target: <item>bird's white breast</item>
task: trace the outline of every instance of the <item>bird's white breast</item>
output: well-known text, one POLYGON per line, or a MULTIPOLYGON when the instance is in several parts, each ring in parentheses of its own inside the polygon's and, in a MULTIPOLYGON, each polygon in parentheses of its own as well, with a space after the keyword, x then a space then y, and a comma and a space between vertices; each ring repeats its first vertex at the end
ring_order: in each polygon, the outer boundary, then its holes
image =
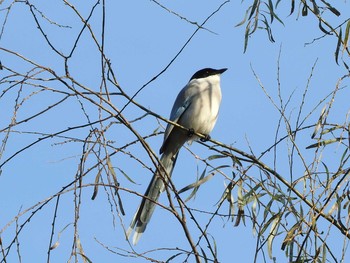
POLYGON ((185 96, 189 96, 190 100, 190 104, 188 108, 180 120, 180 124, 184 126, 189 128, 193 128, 195 132, 198 132, 204 134, 209 134, 212 130, 216 122, 218 114, 221 101, 220 76, 218 75, 214 75, 206 78, 196 79, 192 80, 188 83, 185 96))

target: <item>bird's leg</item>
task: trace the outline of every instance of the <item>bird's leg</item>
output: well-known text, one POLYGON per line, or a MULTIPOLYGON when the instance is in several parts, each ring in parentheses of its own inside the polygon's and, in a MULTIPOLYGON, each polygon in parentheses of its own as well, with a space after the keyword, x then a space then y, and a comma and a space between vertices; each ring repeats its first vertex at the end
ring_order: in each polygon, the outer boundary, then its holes
POLYGON ((211 139, 211 137, 208 133, 207 136, 206 134, 204 138, 200 138, 200 141, 205 142, 211 139))
POLYGON ((190 128, 188 131, 188 137, 192 137, 194 134, 195 133, 193 128, 190 128))

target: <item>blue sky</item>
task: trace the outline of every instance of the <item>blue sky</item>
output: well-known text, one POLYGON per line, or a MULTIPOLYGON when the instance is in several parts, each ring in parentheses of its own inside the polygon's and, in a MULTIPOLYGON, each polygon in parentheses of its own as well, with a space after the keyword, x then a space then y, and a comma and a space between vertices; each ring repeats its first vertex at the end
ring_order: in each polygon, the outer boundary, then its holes
MULTIPOLYGON (((265 31, 259 30, 250 37, 247 51, 243 54, 245 26, 235 27, 243 18, 249 2, 230 1, 204 25, 212 32, 200 30, 166 71, 148 85, 136 96, 135 100, 157 114, 168 117, 176 95, 198 69, 208 67, 229 69, 222 76, 223 99, 217 124, 211 135, 213 139, 247 152, 253 151, 257 156, 273 144, 280 115, 264 94, 252 71, 253 67, 270 96, 278 102, 277 89, 277 60, 280 52, 280 74, 281 92, 285 102, 295 92, 287 109, 292 124, 295 120, 312 67, 316 62, 302 113, 303 118, 317 106, 320 101, 333 90, 340 77, 347 73, 345 69, 335 63, 334 54, 337 38, 329 36, 305 45, 324 34, 318 28, 318 22, 313 16, 297 17, 296 13, 289 16, 289 5, 285 6, 281 2, 278 10, 284 26, 275 20, 272 25, 275 43, 269 42, 265 31)), ((105 54, 110 60, 120 86, 131 96, 167 66, 195 30, 195 26, 166 11, 151 1, 106 1, 105 54)), ((15 236, 16 223, 13 221, 17 214, 51 197, 74 179, 77 172, 83 146, 81 141, 70 141, 68 137, 84 140, 89 134, 91 126, 63 133, 67 138, 53 137, 36 144, 3 165, 0 180, 0 232, 3 244, 8 245, 15 236)), ((140 201, 139 197, 125 191, 119 191, 127 215, 113 212, 106 193, 101 186, 96 200, 91 200, 93 186, 83 188, 79 225, 79 235, 85 254, 94 262, 143 262, 145 259, 135 258, 126 252, 132 249, 126 241, 122 226, 127 227, 140 201)), ((0 165, 14 153, 41 137, 33 132, 49 134, 86 123, 86 114, 94 121, 100 116, 97 107, 82 99, 72 97, 49 112, 13 128, 0 160, 0 165)), ((11 50, 39 64, 52 69, 59 75, 64 74, 64 60, 53 51, 39 32, 27 4, 15 3, 10 11, 0 42, 0 47, 11 50)), ((24 262, 46 262, 56 199, 52 199, 26 224, 19 236, 20 254, 13 245, 6 262, 19 262, 19 254, 24 262)), ((249 220, 235 228, 233 223, 222 217, 213 221, 208 231, 217 243, 218 259, 222 262, 231 262, 233 258, 240 262, 253 262, 256 242, 249 220)), ((59 27, 49 23, 36 13, 47 36, 58 51, 68 55, 82 26, 76 14, 61 1, 30 2, 49 19, 63 26, 59 27)), ((179 247, 189 249, 180 225, 168 211, 158 208, 140 242, 134 249, 138 253, 160 248, 179 247)), ((89 33, 85 29, 68 64, 71 76, 90 89, 98 91, 101 81, 101 56, 89 33)), ((60 196, 53 241, 59 240, 59 246, 51 251, 51 262, 63 262, 69 259, 73 240, 74 204, 73 190, 60 196)), ((122 187, 141 193, 145 191, 152 173, 126 154, 117 153, 110 158, 113 166, 122 169, 136 184, 130 182, 116 169, 122 187)), ((24 86, 19 98, 24 101, 16 116, 17 121, 24 119, 58 101, 64 95, 51 92, 31 93, 40 88, 24 86)), ((200 188, 195 198, 187 202, 190 208, 214 211, 228 181, 218 174, 200 188)), ((223 1, 177 1, 163 4, 168 8, 192 21, 202 23, 223 1)), ((195 181, 206 166, 183 148, 173 174, 173 182, 179 189, 195 181)), ((337 97, 328 120, 334 124, 347 122, 349 92, 346 81, 340 85, 344 88, 337 97)), ((0 98, 1 116, 0 129, 8 126, 12 119, 18 89, 12 89, 0 98)), ((131 133, 116 123, 104 135, 116 148, 136 139, 131 133)), ((0 60, 4 66, 24 73, 33 67, 1 49, 0 60)), ((144 137, 160 127, 155 117, 148 116, 132 125, 144 137)), ((299 144, 307 160, 311 162, 314 154, 303 149, 315 141, 310 140, 313 129, 308 129, 300 134, 299 144)), ((284 144, 277 155, 276 169, 288 178, 287 148, 284 144)), ((100 3, 90 21, 95 37, 100 41, 102 7, 100 3)), ((138 143, 127 149, 154 169, 146 153, 138 143)), ((336 146, 325 152, 328 164, 336 166, 341 151, 340 147, 336 146)), ((89 0, 82 4, 76 0, 73 4, 86 19, 95 2, 89 0)), ((215 153, 195 142, 189 149, 203 159, 215 153)), ((123 113, 128 121, 141 116, 144 112, 131 104, 123 113)), ((278 237, 272 252, 278 262, 287 262, 280 248, 281 241, 278 237)), ((175 252, 163 250, 157 250, 144 255, 164 260, 175 252)), ((156 153, 162 143, 162 134, 146 140, 156 153)), ((316 123, 324 103, 306 120, 305 126, 316 123)), ((112 103, 120 110, 128 100, 119 96, 112 96, 112 103)), ((324 16, 336 25, 349 17, 349 11, 345 11, 339 19, 329 15, 324 16)), ((334 248, 343 246, 344 238, 334 230, 334 248)), ((84 176, 84 184, 93 184, 97 171, 84 176)), ((45 84, 53 89, 65 90, 58 81, 50 81, 45 84)), ((31 209, 19 218, 18 227, 31 215, 31 209)), ((196 239, 200 235, 192 221, 188 224, 196 239)), ((261 159, 273 168, 273 154, 261 159)), ((296 161, 295 176, 304 172, 300 162, 296 161)), ((205 225, 209 218, 197 213, 198 222, 205 225)), ((1 82, 1 93, 10 86, 8 82, 1 82)), ((339 3, 339 10, 349 10, 346 3, 339 3)), ((6 11, 2 9, 0 17, 3 24, 6 11)), ((220 212, 227 213, 228 205, 221 207, 220 212)), ((7 7, 12 2, 4 1, 0 7, 7 7)), ((4 78, 8 71, 0 71, 0 78, 4 78)), ((94 157, 89 157, 88 164, 94 164, 94 157)), ((42 79, 50 76, 46 73, 40 73, 42 79)), ((166 198, 163 194, 160 201, 166 204, 166 198)), ((213 165, 223 164, 218 159, 213 165)), ((111 85, 110 93, 117 90, 111 85)), ((258 178, 262 175, 257 172, 254 176, 258 178)), ((339 249, 337 256, 342 257, 339 249)))

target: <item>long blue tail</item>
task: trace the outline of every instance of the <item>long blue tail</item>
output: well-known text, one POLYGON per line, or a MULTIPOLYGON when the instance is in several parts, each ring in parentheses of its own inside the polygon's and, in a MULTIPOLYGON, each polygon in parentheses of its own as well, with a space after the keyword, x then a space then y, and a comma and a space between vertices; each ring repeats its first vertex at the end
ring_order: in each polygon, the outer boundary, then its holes
POLYGON ((172 174, 176 161, 178 153, 174 156, 170 157, 169 154, 164 153, 161 157, 160 161, 164 169, 161 167, 159 167, 153 176, 151 181, 146 191, 139 207, 127 231, 127 239, 135 228, 135 232, 133 238, 133 244, 136 245, 147 226, 151 218, 155 208, 160 195, 165 189, 165 183, 167 184, 172 174))

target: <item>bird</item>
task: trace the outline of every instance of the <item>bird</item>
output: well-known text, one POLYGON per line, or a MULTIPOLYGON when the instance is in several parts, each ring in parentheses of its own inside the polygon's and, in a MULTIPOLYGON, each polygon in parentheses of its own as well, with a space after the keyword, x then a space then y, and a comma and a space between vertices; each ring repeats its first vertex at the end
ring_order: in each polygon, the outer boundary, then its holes
POLYGON ((200 140, 204 141, 210 139, 210 133, 214 127, 217 120, 222 97, 220 85, 220 75, 228 69, 226 68, 219 69, 205 68, 196 72, 185 86, 179 93, 173 105, 169 119, 173 122, 185 128, 178 127, 168 123, 164 133, 163 145, 160 148, 160 162, 149 184, 147 189, 126 233, 127 240, 129 239, 132 232, 135 231, 132 239, 133 245, 137 244, 141 236, 144 232, 151 218, 160 195, 164 190, 172 174, 180 148, 187 142, 191 144, 191 142, 200 138, 194 134, 199 133, 206 136, 200 140))

